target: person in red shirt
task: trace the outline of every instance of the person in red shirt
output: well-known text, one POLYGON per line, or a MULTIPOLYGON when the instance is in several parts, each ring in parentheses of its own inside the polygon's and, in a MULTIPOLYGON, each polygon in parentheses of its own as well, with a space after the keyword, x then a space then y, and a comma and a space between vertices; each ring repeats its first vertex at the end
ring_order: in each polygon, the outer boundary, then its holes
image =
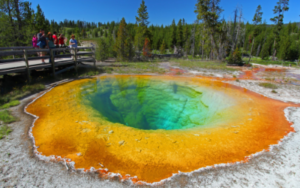
POLYGON ((53 38, 55 47, 58 48, 59 46, 59 41, 57 35, 57 33, 55 32, 53 32, 53 38))
POLYGON ((65 42, 64 39, 65 39, 63 35, 64 34, 60 34, 59 39, 59 47, 64 47, 65 46, 65 42))

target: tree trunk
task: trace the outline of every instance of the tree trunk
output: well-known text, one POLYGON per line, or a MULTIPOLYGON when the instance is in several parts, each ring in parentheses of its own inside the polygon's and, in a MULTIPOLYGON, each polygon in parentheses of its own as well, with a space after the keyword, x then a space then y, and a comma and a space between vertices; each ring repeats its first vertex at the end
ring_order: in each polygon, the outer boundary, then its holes
POLYGON ((258 56, 260 51, 261 45, 260 43, 257 50, 256 56, 258 56))
MULTIPOLYGON (((14 26, 13 20, 11 12, 12 11, 10 7, 10 0, 6 0, 8 13, 11 25, 13 32, 14 37, 13 38, 17 37, 16 36, 16 30, 14 26)), ((12 42, 13 44, 11 45, 16 46, 17 46, 16 40, 13 40, 12 42)))
POLYGON ((274 50, 272 58, 273 61, 275 61, 275 57, 277 52, 276 49, 275 45, 276 47, 276 40, 274 40, 274 50))
POLYGON ((213 38, 211 33, 211 47, 210 60, 213 60, 213 49, 214 47, 213 41, 212 37, 213 38))
POLYGON ((235 41, 236 43, 235 38, 236 38, 235 35, 236 30, 237 16, 238 11, 237 8, 236 8, 234 12, 234 22, 233 29, 232 40, 232 44, 231 53, 233 53, 235 49, 235 44, 236 46, 235 41))
POLYGON ((19 0, 14 0, 14 6, 16 13, 16 15, 18 23, 18 28, 20 32, 22 28, 22 22, 19 6, 19 0))
POLYGON ((194 59, 195 55, 195 25, 194 23, 194 27, 192 31, 192 40, 191 38, 192 42, 192 56, 194 59))
POLYGON ((202 38, 202 61, 204 57, 203 58, 204 54, 204 40, 202 38))
POLYGON ((217 57, 219 57, 219 50, 216 44, 216 41, 214 35, 215 31, 213 29, 211 35, 212 39, 212 43, 213 47, 212 45, 213 49, 215 49, 216 53, 217 53, 217 57))
POLYGON ((253 38, 253 40, 250 53, 249 58, 248 64, 249 64, 252 56, 252 52, 255 40, 255 38, 253 38))

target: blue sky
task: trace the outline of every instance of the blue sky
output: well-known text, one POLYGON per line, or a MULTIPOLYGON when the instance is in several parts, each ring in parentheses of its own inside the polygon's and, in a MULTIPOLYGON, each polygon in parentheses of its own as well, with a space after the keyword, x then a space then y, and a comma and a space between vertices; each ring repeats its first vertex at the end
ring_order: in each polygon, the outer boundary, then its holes
MULTIPOLYGON (((105 22, 118 21, 125 17, 127 22, 135 23, 135 17, 137 14, 137 10, 140 6, 141 0, 53 0, 49 1, 33 0, 29 0, 32 4, 35 10, 38 3, 39 3, 46 16, 49 20, 63 21, 64 19, 88 21, 92 22, 105 22)), ((194 11, 197 0, 145 0, 148 10, 150 19, 149 20, 151 24, 158 25, 162 24, 167 25, 171 24, 172 20, 175 19, 177 23, 179 19, 184 18, 188 23, 192 23, 196 18, 194 11)), ((234 9, 238 6, 242 8, 244 20, 251 22, 257 6, 260 4, 264 13, 263 19, 270 23, 270 18, 274 16, 272 11, 278 0, 221 0, 221 6, 224 10, 221 16, 227 19, 232 18, 234 9)), ((285 14, 284 23, 293 22, 300 22, 300 0, 290 0, 290 10, 285 14)))

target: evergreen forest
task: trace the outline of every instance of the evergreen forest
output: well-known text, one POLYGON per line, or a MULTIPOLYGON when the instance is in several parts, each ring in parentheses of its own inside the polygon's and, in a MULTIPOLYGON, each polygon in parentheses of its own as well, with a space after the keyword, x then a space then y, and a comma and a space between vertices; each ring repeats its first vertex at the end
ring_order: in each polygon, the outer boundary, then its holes
POLYGON ((0 0, 0 47, 17 46, 30 46, 33 34, 37 34, 41 28, 47 31, 60 33, 69 39, 71 34, 75 34, 79 41, 85 40, 96 41, 100 52, 100 59, 103 60, 110 57, 114 57, 121 61, 129 61, 139 52, 144 56, 151 56, 151 54, 167 54, 180 53, 184 56, 196 57, 201 59, 220 60, 228 59, 235 62, 240 61, 240 56, 249 57, 249 63, 252 56, 264 59, 283 60, 294 61, 299 59, 300 53, 300 34, 299 23, 292 23, 284 24, 284 13, 289 10, 289 0, 278 0, 276 7, 262 7, 258 4, 256 10, 253 10, 253 20, 250 22, 244 22, 243 17, 243 10, 240 8, 235 8, 232 20, 226 20, 221 18, 221 14, 223 10, 220 6, 220 0, 197 0, 195 7, 195 13, 196 19, 194 23, 186 23, 185 19, 175 20, 170 20, 170 25, 158 25, 148 22, 152 12, 148 12, 146 2, 142 0, 139 9, 137 10, 135 23, 128 23, 124 17, 120 22, 87 22, 79 20, 66 20, 59 22, 52 20, 48 20, 43 13, 42 7, 37 6, 35 11, 29 1, 13 0, 0 0), (273 24, 267 24, 264 18, 263 9, 272 8, 274 16, 271 20, 273 24))

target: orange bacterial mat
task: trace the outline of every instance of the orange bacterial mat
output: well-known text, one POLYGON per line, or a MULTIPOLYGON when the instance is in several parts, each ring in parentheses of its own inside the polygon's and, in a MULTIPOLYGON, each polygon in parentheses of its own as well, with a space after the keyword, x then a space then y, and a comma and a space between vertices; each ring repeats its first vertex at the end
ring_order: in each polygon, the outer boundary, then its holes
POLYGON ((75 162, 75 168, 88 170, 92 167, 99 171, 100 176, 110 173, 119 173, 124 178, 134 178, 135 182, 145 182, 150 183, 157 182, 170 177, 175 173, 182 172, 191 172, 201 168, 216 165, 247 161, 249 156, 268 149, 294 130, 286 118, 284 112, 285 108, 298 105, 277 101, 236 86, 212 79, 199 77, 195 78, 164 76, 104 76, 96 78, 79 80, 57 86, 29 105, 26 109, 28 113, 38 116, 32 129, 32 134, 39 154, 45 156, 60 156, 75 162), (109 103, 100 103, 96 97, 106 96, 109 103), (117 122, 115 117, 121 117, 117 122), (141 122, 146 125, 140 127, 141 122))

